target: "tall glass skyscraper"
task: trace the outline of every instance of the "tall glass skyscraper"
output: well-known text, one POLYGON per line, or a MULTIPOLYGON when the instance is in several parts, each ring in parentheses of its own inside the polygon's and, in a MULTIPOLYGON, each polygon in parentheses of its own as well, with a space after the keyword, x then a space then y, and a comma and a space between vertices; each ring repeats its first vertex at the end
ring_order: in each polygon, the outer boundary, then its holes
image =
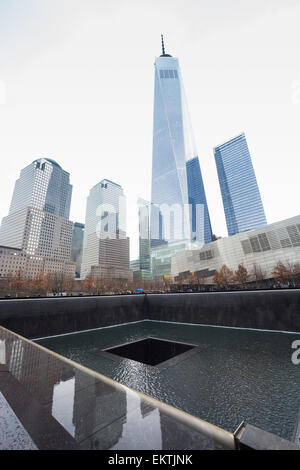
POLYGON ((189 179, 187 175, 187 161, 197 157, 190 119, 178 60, 165 52, 164 43, 162 37, 162 55, 155 60, 155 83, 153 143, 151 213, 151 247, 181 240, 192 240, 192 219, 189 209, 189 196, 205 205, 205 217, 202 222, 209 224, 204 231, 207 235, 207 241, 211 241, 208 235, 211 231, 205 195, 200 168, 195 161, 193 165, 189 165, 189 179), (188 187, 189 182, 195 187, 191 191, 188 187), (196 186, 201 190, 201 195, 197 191, 196 186), (199 182, 195 181, 200 178, 199 182))
MULTIPOLYGON (((69 218, 72 189, 69 179, 70 175, 54 160, 46 158, 39 158, 21 170, 20 177, 16 182, 8 216, 3 218, 0 230, 0 244, 9 247, 19 248, 29 255, 38 260, 43 260, 43 270, 47 272, 64 270, 66 263, 70 262, 72 238, 72 223, 69 218)), ((75 263, 69 264, 75 268, 75 263)))
POLYGON ((150 203, 147 201, 143 201, 143 204, 139 208, 139 267, 141 274, 142 279, 149 279, 151 276, 151 267, 150 244, 150 203))
POLYGON ((87 200, 85 226, 83 241, 83 250, 81 270, 81 278, 84 278, 91 274, 97 277, 110 278, 118 278, 129 279, 132 274, 129 268, 129 239, 126 235, 125 229, 126 221, 126 200, 121 186, 105 178, 97 184, 91 189, 87 200))
POLYGON ((16 182, 9 212, 10 214, 16 212, 21 209, 28 206, 66 218, 69 218, 72 191, 72 187, 69 182, 70 175, 54 160, 47 158, 41 158, 34 161, 28 166, 21 170, 20 177, 16 182))
POLYGON ((229 236, 256 228, 267 224, 266 218, 258 186, 247 143, 244 132, 236 137, 215 148, 214 152, 225 214, 228 232, 229 236))
POLYGON ((189 160, 186 164, 188 186, 189 202, 191 211, 190 215, 191 219, 192 239, 201 241, 204 243, 208 243, 212 241, 212 232, 205 191, 201 171, 198 157, 189 160))
POLYGON ((80 272, 82 260, 83 242, 84 231, 85 225, 81 223, 75 222, 73 225, 72 246, 71 256, 71 260, 75 262, 76 264, 76 278, 80 278, 80 272))

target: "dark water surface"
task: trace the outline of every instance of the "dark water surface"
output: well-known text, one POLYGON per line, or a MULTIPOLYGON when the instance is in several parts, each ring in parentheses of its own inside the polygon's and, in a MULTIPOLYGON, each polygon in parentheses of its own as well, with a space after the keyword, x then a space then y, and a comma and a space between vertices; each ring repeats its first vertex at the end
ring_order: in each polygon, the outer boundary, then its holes
POLYGON ((37 340, 36 342, 56 352, 122 383, 126 385, 174 406, 232 432, 244 420, 248 423, 285 438, 299 443, 300 431, 300 366, 293 365, 291 358, 293 351, 291 347, 293 341, 300 338, 300 334, 293 334, 215 327, 163 323, 159 322, 144 321, 144 322, 37 340), (185 353, 173 360, 164 368, 153 367, 126 358, 115 360, 107 354, 102 355, 101 350, 150 336, 151 337, 200 345, 191 354, 185 353))

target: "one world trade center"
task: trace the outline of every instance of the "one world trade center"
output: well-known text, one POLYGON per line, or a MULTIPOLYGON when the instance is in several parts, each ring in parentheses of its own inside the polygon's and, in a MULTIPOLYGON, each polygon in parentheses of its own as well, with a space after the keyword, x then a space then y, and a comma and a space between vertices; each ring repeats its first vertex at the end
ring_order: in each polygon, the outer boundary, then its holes
POLYGON ((154 247, 168 243, 183 240, 198 240, 204 243, 212 241, 212 232, 201 171, 194 141, 178 59, 166 53, 162 35, 162 55, 155 60, 155 85, 154 108, 153 140, 152 181, 151 208, 151 246, 154 247))

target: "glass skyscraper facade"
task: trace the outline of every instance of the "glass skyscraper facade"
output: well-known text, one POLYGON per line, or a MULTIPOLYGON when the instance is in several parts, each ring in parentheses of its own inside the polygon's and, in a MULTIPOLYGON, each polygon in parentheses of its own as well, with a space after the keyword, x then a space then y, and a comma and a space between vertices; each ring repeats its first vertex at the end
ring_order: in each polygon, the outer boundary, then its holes
POLYGON ((256 228, 267 224, 266 218, 258 186, 247 143, 244 132, 236 137, 215 148, 214 152, 225 214, 228 232, 229 236, 256 228))
POLYGON ((91 189, 87 200, 85 226, 83 241, 83 251, 80 277, 83 279, 91 274, 96 277, 111 278, 121 278, 128 279, 131 275, 129 268, 129 239, 126 235, 126 200, 121 186, 105 178, 97 184, 91 189))
POLYGON ((47 158, 41 158, 36 160, 22 170, 19 178, 16 182, 9 212, 9 214, 14 213, 28 206, 68 219, 69 217, 72 191, 72 187, 69 182, 70 175, 54 160, 47 158))
POLYGON ((143 204, 139 208, 139 268, 141 272, 141 279, 149 279, 151 276, 151 266, 150 243, 150 203, 147 201, 143 201, 143 204))
POLYGON ((84 230, 85 226, 81 223, 75 222, 73 225, 72 245, 71 256, 71 260, 75 262, 76 264, 76 272, 75 274, 78 279, 80 277, 80 273, 82 258, 83 242, 84 230))
MULTIPOLYGON (((189 193, 186 162, 197 156, 180 69, 178 59, 166 54, 163 45, 162 55, 155 60, 155 84, 153 138, 152 180, 151 209, 151 247, 182 240, 191 240, 191 217, 189 209, 189 193)), ((196 173, 201 179, 200 184, 204 195, 201 200, 206 202, 200 168, 200 166, 196 173)), ((195 166, 190 166, 190 176, 195 166)), ((190 177, 190 181, 195 182, 195 178, 190 177)), ((190 192, 194 194, 194 189, 190 192)), ((205 212, 208 213, 207 206, 205 212)))
POLYGON ((75 264, 71 262, 72 227, 73 223, 69 220, 72 186, 69 181, 70 176, 56 161, 46 158, 39 158, 21 170, 20 177, 16 182, 10 207, 9 214, 3 218, 0 230, 0 244, 9 247, 17 248, 23 250, 25 254, 35 259, 39 267, 35 270, 31 268, 26 275, 36 274, 37 270, 47 272, 60 272, 66 270, 66 262, 75 271, 75 264))
POLYGON ((191 219, 192 239, 208 243, 212 241, 212 232, 205 191, 201 171, 198 157, 189 160, 186 164, 188 187, 189 201, 191 213, 190 214, 191 219))

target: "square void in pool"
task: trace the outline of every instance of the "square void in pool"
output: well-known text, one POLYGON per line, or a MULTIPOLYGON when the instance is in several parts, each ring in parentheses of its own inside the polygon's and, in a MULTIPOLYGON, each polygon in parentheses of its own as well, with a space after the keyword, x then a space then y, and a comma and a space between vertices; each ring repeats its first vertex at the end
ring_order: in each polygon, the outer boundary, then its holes
POLYGON ((141 340, 105 350, 107 352, 148 365, 155 366, 162 363, 183 353, 194 348, 196 346, 151 338, 146 338, 148 339, 141 340))

